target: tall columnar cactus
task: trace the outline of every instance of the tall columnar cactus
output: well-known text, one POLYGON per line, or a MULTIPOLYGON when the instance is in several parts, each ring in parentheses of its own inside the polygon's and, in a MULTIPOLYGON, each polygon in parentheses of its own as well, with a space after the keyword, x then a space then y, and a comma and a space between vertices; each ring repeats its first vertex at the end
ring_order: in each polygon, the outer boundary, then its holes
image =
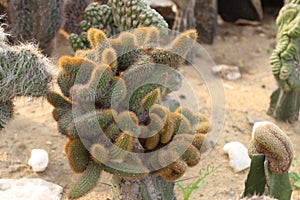
POLYGON ((81 21, 81 26, 82 32, 80 35, 76 34, 70 34, 70 41, 71 45, 74 50, 90 48, 86 33, 90 28, 96 28, 102 30, 109 36, 125 31, 139 27, 146 26, 154 26, 158 28, 162 31, 166 31, 168 25, 160 14, 153 9, 152 9, 142 0, 108 0, 107 5, 100 5, 97 3, 92 3, 86 8, 85 13, 85 19, 81 21))
POLYGON ((261 195, 269 195, 277 199, 284 200, 290 200, 291 196, 292 190, 289 177, 288 170, 291 165, 293 158, 293 148, 292 143, 289 137, 278 127, 274 124, 270 122, 257 122, 253 128, 252 137, 252 141, 250 142, 249 153, 252 160, 250 170, 247 181, 245 187, 244 196, 261 195))
POLYGON ((300 106, 300 40, 300 25, 299 27, 300 19, 300 0, 293 0, 282 8, 276 21, 277 26, 278 26, 277 43, 276 47, 271 57, 270 62, 272 66, 272 71, 275 78, 278 83, 279 88, 271 94, 271 100, 269 109, 268 114, 278 119, 286 121, 293 122, 297 120, 298 118, 300 106))
POLYGON ((6 42, 6 35, 3 31, 2 27, 0 27, 0 129, 3 128, 8 119, 12 118, 13 110, 13 105, 12 101, 15 96, 25 96, 38 97, 44 95, 48 89, 48 85, 51 80, 51 75, 45 70, 51 65, 47 58, 46 58, 39 52, 35 46, 29 44, 27 45, 9 46, 6 42))
POLYGON ((68 138, 65 150, 71 169, 77 173, 83 173, 82 177, 74 187, 69 195, 72 200, 83 195, 95 186, 103 170, 114 175, 113 181, 116 186, 115 197, 123 199, 173 199, 175 195, 173 189, 174 185, 173 181, 182 176, 189 167, 194 166, 200 161, 201 153, 209 147, 205 135, 210 129, 210 122, 205 116, 195 114, 184 107, 178 107, 172 111, 165 105, 170 105, 165 98, 169 93, 178 89, 181 83, 181 76, 176 70, 184 60, 187 52, 196 40, 198 34, 193 30, 187 31, 178 36, 168 48, 157 47, 159 38, 159 29, 152 27, 140 27, 131 32, 123 32, 116 38, 108 39, 104 32, 93 28, 89 29, 87 34, 92 50, 78 50, 73 57, 65 56, 60 58, 59 65, 61 69, 57 81, 62 93, 50 92, 47 96, 48 101, 54 106, 53 115, 58 124, 59 131, 68 138))
POLYGON ((13 35, 17 42, 20 41, 33 41, 38 42, 39 47, 47 54, 51 54, 52 48, 53 48, 51 42, 55 36, 60 27, 61 23, 61 8, 62 0, 47 0, 49 1, 41 0, 8 0, 8 17, 11 34, 13 35))

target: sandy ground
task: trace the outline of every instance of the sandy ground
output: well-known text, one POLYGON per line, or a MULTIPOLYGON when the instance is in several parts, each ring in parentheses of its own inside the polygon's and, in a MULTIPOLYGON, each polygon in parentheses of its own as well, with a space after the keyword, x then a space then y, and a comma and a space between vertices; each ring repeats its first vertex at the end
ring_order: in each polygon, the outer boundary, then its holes
MULTIPOLYGON (((225 107, 226 113, 224 125, 221 121, 212 121, 222 127, 219 138, 217 136, 217 144, 212 150, 196 167, 190 168, 182 179, 198 176, 199 170, 205 170, 209 166, 220 166, 216 172, 206 179, 207 183, 201 190, 194 193, 191 199, 234 199, 242 194, 248 170, 235 174, 229 165, 228 155, 224 154, 222 149, 225 143, 237 140, 247 146, 251 136, 252 125, 248 122, 247 117, 274 122, 290 136, 294 144, 295 156, 300 160, 300 121, 290 124, 276 121, 266 114, 271 93, 276 89, 276 84, 270 70, 269 59, 272 50, 276 45, 275 37, 276 33, 275 22, 275 15, 267 13, 263 23, 257 26, 239 26, 224 22, 219 25, 218 34, 213 45, 203 45, 216 64, 226 64, 240 67, 242 74, 242 78, 235 81, 223 80, 223 86, 225 95, 226 103, 225 107)), ((0 178, 38 177, 55 183, 64 187, 63 199, 67 199, 67 194, 79 176, 72 172, 63 153, 63 146, 66 138, 57 131, 57 125, 51 116, 52 108, 45 99, 28 99, 22 98, 15 101, 15 116, 0 134, 0 178), (32 148, 43 148, 49 152, 50 162, 46 171, 41 173, 34 173, 26 163, 32 148)), ((189 82, 196 93, 197 100, 201 112, 209 115, 213 104, 210 97, 204 81, 196 74, 191 67, 185 66, 180 69, 184 76, 189 82)), ((111 187, 109 183, 110 175, 103 174, 98 186, 81 200, 111 199, 111 187)), ((66 44, 62 37, 58 37, 58 46, 53 57, 54 61, 62 54, 70 52, 69 47, 62 44, 66 44)), ((300 200, 300 190, 295 189, 292 200, 300 200)), ((300 171, 300 161, 291 170, 292 171, 300 171)), ((179 200, 183 199, 178 187, 175 188, 179 200)), ((191 179, 183 182, 187 184, 196 180, 191 179)), ((198 55, 197 61, 201 62, 202 56, 198 55)))

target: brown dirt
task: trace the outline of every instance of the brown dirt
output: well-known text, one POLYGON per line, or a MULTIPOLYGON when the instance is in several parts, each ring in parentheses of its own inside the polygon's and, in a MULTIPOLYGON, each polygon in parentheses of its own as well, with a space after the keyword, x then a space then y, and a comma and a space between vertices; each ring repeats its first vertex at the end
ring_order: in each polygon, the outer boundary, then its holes
MULTIPOLYGON (((247 115, 255 118, 274 122, 290 136, 294 144, 295 155, 300 161, 300 121, 290 124, 276 121, 266 114, 271 93, 276 89, 276 83, 271 73, 269 62, 270 53, 275 46, 276 29, 274 25, 275 15, 266 14, 262 24, 258 26, 239 26, 228 23, 219 24, 218 34, 213 45, 203 45, 217 64, 225 64, 239 66, 242 72, 242 78, 235 81, 224 80, 223 84, 226 98, 226 117, 221 136, 212 152, 202 160, 200 164, 188 170, 183 179, 196 176, 200 170, 204 170, 209 166, 221 166, 218 170, 206 179, 207 183, 203 188, 192 195, 192 199, 234 199, 242 194, 248 170, 235 174, 229 165, 228 155, 224 154, 222 148, 226 142, 238 141, 247 146, 251 136, 252 125, 247 120, 247 115)), ((38 177, 58 184, 64 187, 63 199, 67 199, 67 193, 80 175, 73 174, 63 153, 63 147, 66 139, 58 132, 56 122, 51 118, 52 107, 43 99, 26 99, 22 98, 15 101, 15 115, 0 135, 0 178, 38 177), (33 173, 26 163, 32 148, 42 148, 48 151, 50 158, 50 162, 46 171, 42 173, 33 173)), ((209 114, 211 103, 203 80, 199 79, 189 67, 181 67, 182 74, 192 83, 202 112, 209 114)), ((81 200, 106 199, 111 199, 111 187, 109 183, 110 175, 103 174, 98 186, 81 200)), ((63 38, 59 35, 54 60, 56 61, 59 55, 71 52, 63 38)), ((300 200, 300 190, 295 189, 292 200, 300 200)), ((290 171, 300 171, 299 161, 290 171)), ((179 199, 183 199, 178 187, 175 188, 179 199)), ((187 184, 193 182, 195 178, 183 182, 187 184)))

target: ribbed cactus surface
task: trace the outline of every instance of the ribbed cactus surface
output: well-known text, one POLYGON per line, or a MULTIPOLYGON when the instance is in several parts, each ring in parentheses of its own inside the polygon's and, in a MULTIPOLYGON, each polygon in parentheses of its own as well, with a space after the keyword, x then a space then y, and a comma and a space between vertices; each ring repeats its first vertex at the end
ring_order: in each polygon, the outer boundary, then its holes
POLYGON ((281 120, 292 122, 296 121, 298 118, 300 106, 300 58, 299 60, 300 52, 300 25, 299 27, 300 19, 300 3, 298 0, 294 0, 284 6, 281 10, 276 20, 276 22, 278 29, 277 40, 277 44, 275 49, 272 54, 270 61, 272 67, 272 71, 275 78, 278 84, 279 88, 275 91, 273 93, 271 97, 270 107, 268 113, 274 117, 281 120))
POLYGON ((86 33, 89 28, 96 28, 102 30, 109 36, 114 35, 118 33, 139 27, 145 27, 154 26, 158 28, 162 31, 166 31, 168 24, 164 20, 162 16, 156 11, 152 9, 142 0, 110 0, 104 5, 100 5, 97 3, 92 3, 86 8, 85 13, 85 18, 81 22, 81 28, 83 32, 80 35, 76 34, 71 34, 70 39, 71 45, 74 50, 90 48, 89 43, 87 39, 86 33))

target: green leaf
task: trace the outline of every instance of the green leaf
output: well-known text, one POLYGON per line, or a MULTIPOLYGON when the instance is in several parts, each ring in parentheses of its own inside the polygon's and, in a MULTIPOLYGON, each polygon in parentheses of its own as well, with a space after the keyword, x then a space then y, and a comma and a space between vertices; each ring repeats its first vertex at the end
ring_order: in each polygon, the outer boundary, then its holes
POLYGON ((293 183, 295 184, 292 184, 296 187, 300 188, 300 180, 299 180, 293 183))
POLYGON ((282 174, 275 174, 271 173, 268 169, 268 175, 270 183, 269 190, 269 195, 281 200, 289 200, 291 199, 292 189, 288 171, 282 174))
POLYGON ((245 189, 243 195, 243 197, 250 196, 259 195, 263 195, 263 194, 265 190, 266 181, 265 176, 264 163, 265 159, 265 155, 259 154, 255 155, 253 155, 251 163, 250 169, 245 185, 245 189))

